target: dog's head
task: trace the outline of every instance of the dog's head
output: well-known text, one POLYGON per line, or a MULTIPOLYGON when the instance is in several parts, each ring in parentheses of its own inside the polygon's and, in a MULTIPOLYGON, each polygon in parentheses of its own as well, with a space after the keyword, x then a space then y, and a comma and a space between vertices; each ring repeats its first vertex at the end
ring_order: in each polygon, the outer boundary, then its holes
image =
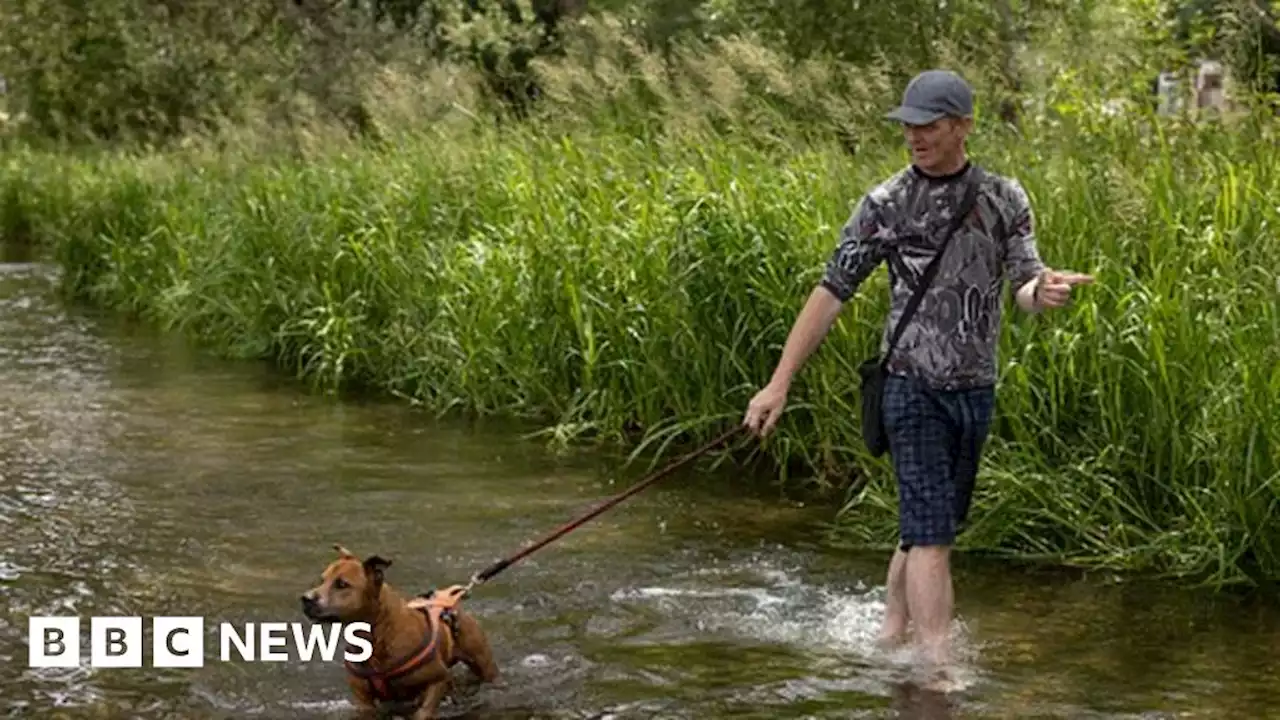
POLYGON ((306 617, 315 622, 346 622, 366 618, 375 608, 382 589, 385 568, 391 565, 391 561, 375 555, 362 560, 340 545, 334 545, 339 557, 327 566, 322 575, 320 584, 301 595, 302 611, 306 617))

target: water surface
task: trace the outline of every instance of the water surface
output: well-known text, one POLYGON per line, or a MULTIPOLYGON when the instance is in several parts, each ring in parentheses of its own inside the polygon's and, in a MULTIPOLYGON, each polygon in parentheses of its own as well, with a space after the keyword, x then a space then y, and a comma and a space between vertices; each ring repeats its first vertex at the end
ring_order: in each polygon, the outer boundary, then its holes
MULTIPOLYGON (((352 715, 340 666, 316 662, 220 663, 211 649, 206 667, 189 670, 26 669, 28 615, 203 615, 211 622, 298 621, 297 598, 333 557, 332 543, 393 559, 388 581, 409 593, 456 583, 642 475, 601 458, 557 458, 510 426, 441 424, 398 404, 339 402, 307 394, 262 366, 215 361, 170 338, 62 306, 53 294, 57 275, 41 264, 0 264, 0 711, 12 716, 87 718, 338 718, 352 715)), ((493 686, 463 685, 446 718, 880 718, 884 717, 1255 718, 1279 715, 1280 615, 1271 601, 1237 601, 1061 573, 1030 573, 990 564, 963 563, 957 574, 959 647, 967 689, 949 700, 914 689, 902 664, 873 654, 870 643, 880 617, 885 558, 823 551, 815 531, 831 510, 805 507, 747 488, 731 474, 684 473, 659 485, 498 576, 467 603, 489 633, 504 678, 493 686)))

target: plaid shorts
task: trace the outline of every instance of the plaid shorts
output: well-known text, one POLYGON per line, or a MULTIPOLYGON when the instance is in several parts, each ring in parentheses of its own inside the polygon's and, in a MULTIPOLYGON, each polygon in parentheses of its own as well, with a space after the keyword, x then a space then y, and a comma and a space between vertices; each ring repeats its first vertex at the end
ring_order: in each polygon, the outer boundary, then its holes
POLYGON ((898 482, 900 544, 904 551, 916 545, 952 545, 967 519, 980 457, 990 426, 995 404, 994 387, 949 391, 933 389, 916 379, 892 375, 887 379, 883 404, 884 424, 889 440, 889 450, 898 482))

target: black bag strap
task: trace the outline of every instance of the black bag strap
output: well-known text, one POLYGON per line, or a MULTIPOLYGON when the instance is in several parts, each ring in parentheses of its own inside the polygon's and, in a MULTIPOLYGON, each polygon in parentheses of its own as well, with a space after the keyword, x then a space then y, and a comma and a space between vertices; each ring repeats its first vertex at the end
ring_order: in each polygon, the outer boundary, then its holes
POLYGON ((882 361, 882 366, 887 364, 905 328, 921 302, 924 294, 935 278, 952 236, 956 233, 972 210, 976 201, 982 175, 981 167, 973 166, 970 174, 978 176, 968 179, 966 192, 937 253, 926 268, 919 285, 912 294, 896 327, 882 361))

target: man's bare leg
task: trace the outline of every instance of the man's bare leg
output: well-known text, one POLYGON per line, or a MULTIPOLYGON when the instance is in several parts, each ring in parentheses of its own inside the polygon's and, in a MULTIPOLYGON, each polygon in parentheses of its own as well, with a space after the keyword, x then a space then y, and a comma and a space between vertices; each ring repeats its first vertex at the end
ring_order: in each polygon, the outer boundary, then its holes
POLYGON ((917 646, 925 663, 933 669, 944 672, 950 659, 950 628, 953 606, 953 589, 950 570, 950 546, 914 546, 911 551, 906 567, 907 604, 909 613, 915 623, 917 638, 917 646))
POLYGON ((890 561, 886 584, 886 610, 877 642, 878 646, 885 649, 897 647, 904 639, 911 616, 908 608, 907 585, 907 560, 910 555, 899 547, 895 551, 890 561))

